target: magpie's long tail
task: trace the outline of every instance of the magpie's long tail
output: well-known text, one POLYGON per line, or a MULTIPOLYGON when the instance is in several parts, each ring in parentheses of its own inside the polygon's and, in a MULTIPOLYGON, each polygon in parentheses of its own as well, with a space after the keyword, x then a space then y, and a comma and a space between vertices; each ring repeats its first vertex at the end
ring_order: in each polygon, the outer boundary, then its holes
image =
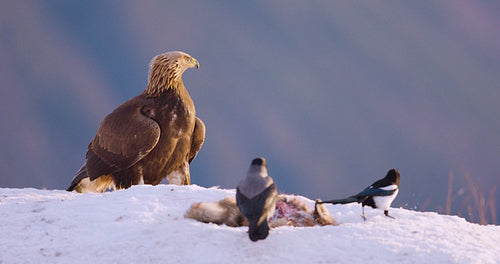
POLYGON ((349 198, 341 199, 332 200, 324 201, 319 201, 316 203, 321 204, 325 203, 338 204, 346 204, 355 202, 359 202, 359 199, 354 197, 347 197, 349 198))

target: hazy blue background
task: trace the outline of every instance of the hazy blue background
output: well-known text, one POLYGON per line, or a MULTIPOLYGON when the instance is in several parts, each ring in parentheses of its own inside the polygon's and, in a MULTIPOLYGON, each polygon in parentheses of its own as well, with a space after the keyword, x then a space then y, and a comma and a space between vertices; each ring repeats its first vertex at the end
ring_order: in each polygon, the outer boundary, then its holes
MULTIPOLYGON (((252 158, 260 156, 267 158, 270 172, 282 192, 305 195, 311 198, 338 198, 355 193, 384 175, 391 168, 398 168, 402 174, 400 195, 392 205, 413 209, 442 211, 445 205, 449 172, 455 176, 452 212, 466 215, 467 205, 475 205, 463 176, 468 172, 488 202, 490 193, 500 181, 500 1, 449 0, 443 1, 180 1, 0 1, 0 187, 65 189, 84 160, 86 149, 104 116, 125 100, 140 93, 146 86, 149 61, 157 54, 173 50, 183 50, 198 59, 201 65, 200 70, 188 70, 184 75, 184 81, 195 103, 198 115, 208 127, 204 146, 191 166, 193 184, 233 188, 244 175, 252 158)), ((499 191, 494 198, 500 213, 499 191)))

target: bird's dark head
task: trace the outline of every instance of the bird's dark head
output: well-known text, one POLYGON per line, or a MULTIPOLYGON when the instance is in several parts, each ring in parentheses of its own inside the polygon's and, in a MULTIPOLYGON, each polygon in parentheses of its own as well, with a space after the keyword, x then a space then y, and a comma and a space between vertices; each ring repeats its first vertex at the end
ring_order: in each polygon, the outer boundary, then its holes
POLYGON ((264 158, 260 157, 253 159, 251 163, 251 165, 254 165, 263 166, 267 167, 266 160, 264 158))
POLYGON ((165 90, 178 88, 183 85, 182 76, 185 70, 194 67, 199 68, 199 62, 187 53, 179 51, 172 51, 155 56, 152 60, 150 64, 148 83, 145 93, 149 96, 153 97, 158 96, 165 90))
POLYGON ((396 169, 390 169, 385 177, 385 178, 390 180, 393 183, 399 186, 400 178, 400 174, 398 170, 396 169))
POLYGON ((252 160, 249 170, 249 173, 255 172, 259 172, 265 174, 266 177, 267 175, 267 164, 265 159, 261 157, 259 157, 252 160))

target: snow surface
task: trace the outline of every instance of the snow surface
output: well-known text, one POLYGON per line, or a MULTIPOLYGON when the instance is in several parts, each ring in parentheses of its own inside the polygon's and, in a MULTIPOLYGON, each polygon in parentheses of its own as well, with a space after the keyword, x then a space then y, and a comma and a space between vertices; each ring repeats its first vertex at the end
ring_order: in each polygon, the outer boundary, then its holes
MULTIPOLYGON (((328 209, 341 225, 320 227, 281 227, 273 229, 266 240, 255 242, 249 240, 246 227, 235 228, 202 223, 183 217, 192 203, 203 201, 216 201, 225 197, 235 195, 235 191, 195 186, 160 185, 156 186, 142 185, 119 191, 99 194, 80 194, 59 190, 13 189, 0 188, 0 264, 15 263, 389 263, 500 263, 500 226, 482 226, 468 222, 456 216, 447 216, 429 212, 417 212, 405 209, 391 208, 390 213, 396 220, 385 217, 382 211, 366 208, 367 222, 360 218, 361 208, 359 204, 337 205, 327 205, 328 209)), ((302 198, 312 207, 314 202, 304 197, 302 198)))

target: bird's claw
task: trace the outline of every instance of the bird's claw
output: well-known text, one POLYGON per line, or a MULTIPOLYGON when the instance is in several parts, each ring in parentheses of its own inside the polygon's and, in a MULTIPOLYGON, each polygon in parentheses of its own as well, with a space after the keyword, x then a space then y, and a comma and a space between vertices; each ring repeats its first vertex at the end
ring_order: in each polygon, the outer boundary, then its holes
POLYGON ((396 219, 394 217, 389 215, 388 212, 388 210, 385 210, 384 213, 384 215, 392 219, 396 219))

